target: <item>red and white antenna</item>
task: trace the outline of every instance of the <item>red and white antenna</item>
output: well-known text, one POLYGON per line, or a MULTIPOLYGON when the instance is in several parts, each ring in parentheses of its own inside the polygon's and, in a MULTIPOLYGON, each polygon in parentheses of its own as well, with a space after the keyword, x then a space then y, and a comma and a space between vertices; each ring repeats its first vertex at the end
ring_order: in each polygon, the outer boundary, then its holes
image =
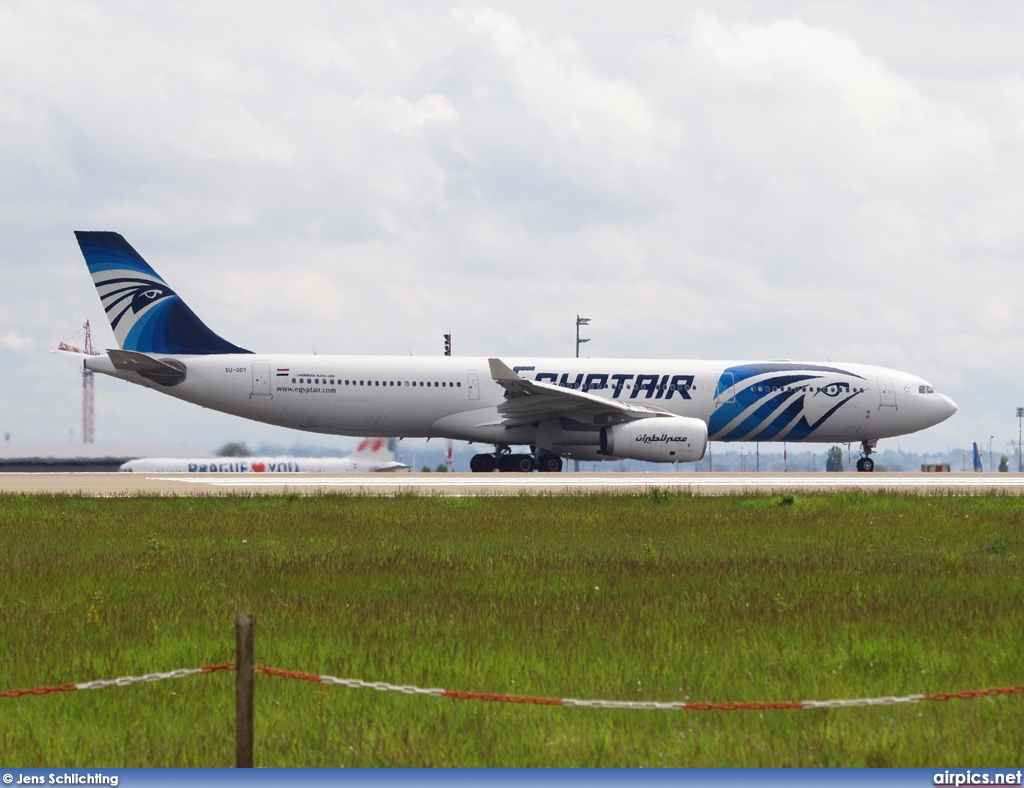
MULTIPOLYGON (((82 435, 83 443, 94 443, 94 373, 83 366, 82 391, 82 435)), ((87 319, 82 328, 84 332, 84 348, 80 349, 63 341, 59 343, 58 349, 66 352, 83 353, 90 356, 99 355, 93 348, 90 323, 87 319)))
MULTIPOLYGON (((82 417, 83 421, 82 430, 83 443, 90 444, 94 443, 94 376, 92 371, 83 366, 83 386, 82 417)), ((95 355, 92 342, 90 324, 88 320, 84 323, 85 339, 85 353, 89 355, 95 355)))

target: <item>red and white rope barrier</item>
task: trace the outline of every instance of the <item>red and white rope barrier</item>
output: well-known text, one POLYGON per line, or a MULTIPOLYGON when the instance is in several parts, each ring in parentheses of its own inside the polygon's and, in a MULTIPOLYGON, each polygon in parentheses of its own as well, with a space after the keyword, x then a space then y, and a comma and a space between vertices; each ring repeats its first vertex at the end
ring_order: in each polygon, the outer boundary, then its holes
POLYGON ((217 665, 209 665, 191 669, 179 669, 171 671, 145 674, 141 676, 128 676, 105 680, 96 680, 87 682, 71 683, 53 686, 42 686, 31 689, 14 689, 0 692, 0 697, 15 698, 27 695, 43 695, 58 692, 70 692, 80 690, 102 689, 114 686, 127 686, 138 683, 149 683, 162 680, 181 678, 193 675, 208 674, 224 670, 234 670, 234 663, 226 663, 217 665))
MULTIPOLYGON (((302 680, 327 685, 374 689, 380 691, 478 701, 554 706, 608 709, 697 711, 782 710, 886 706, 899 704, 1024 694, 1024 685, 947 693, 921 694, 867 698, 766 702, 668 702, 536 697, 493 693, 481 693, 375 682, 256 666, 254 672, 264 675, 302 680)), ((13 698, 24 696, 132 685, 236 669, 233 662, 195 668, 93 681, 0 692, 0 697, 13 698)))

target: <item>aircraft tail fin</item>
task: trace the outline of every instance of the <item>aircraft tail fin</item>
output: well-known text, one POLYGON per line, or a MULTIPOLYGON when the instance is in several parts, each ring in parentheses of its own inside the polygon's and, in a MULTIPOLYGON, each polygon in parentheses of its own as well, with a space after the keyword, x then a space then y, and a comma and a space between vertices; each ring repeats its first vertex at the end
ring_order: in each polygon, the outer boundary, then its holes
POLYGON ((116 232, 75 231, 76 237, 119 345, 123 350, 138 352, 195 355, 251 353, 222 338, 209 329, 124 238, 116 232))
POLYGON ((973 470, 976 472, 983 472, 984 470, 983 462, 980 448, 979 450, 979 445, 976 441, 973 445, 973 470))
POLYGON ((363 439, 358 445, 355 451, 351 456, 353 459, 357 459, 381 461, 393 461, 395 452, 396 444, 395 439, 377 438, 372 437, 363 439))

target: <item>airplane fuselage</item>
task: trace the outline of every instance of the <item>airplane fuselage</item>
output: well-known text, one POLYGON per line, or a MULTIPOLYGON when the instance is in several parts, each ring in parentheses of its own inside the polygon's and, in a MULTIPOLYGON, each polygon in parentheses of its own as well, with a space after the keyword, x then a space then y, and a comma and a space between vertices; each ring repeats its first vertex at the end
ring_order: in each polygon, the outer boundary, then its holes
MULTIPOLYGON (((449 438, 499 445, 542 445, 558 448, 564 456, 599 459, 599 424, 575 421, 569 416, 510 426, 500 418, 499 408, 506 399, 506 390, 493 379, 487 358, 443 357, 219 354, 173 357, 185 367, 184 379, 172 385, 155 382, 133 371, 115 368, 107 356, 91 357, 85 361, 87 368, 133 382, 208 408, 275 425, 313 432, 359 436, 449 438)), ((522 379, 556 385, 609 400, 704 421, 710 441, 839 442, 874 440, 915 432, 941 422, 955 411, 955 405, 918 376, 882 367, 830 362, 508 358, 502 360, 522 379)))
POLYGON ((874 469, 870 453, 877 439, 916 432, 953 415, 957 406, 916 376, 880 367, 822 362, 623 359, 520 359, 449 357, 277 355, 252 353, 213 332, 120 234, 108 231, 76 231, 76 237, 119 348, 84 361, 89 370, 109 374, 211 409, 293 429, 354 436, 439 437, 494 444, 495 452, 475 454, 470 463, 471 471, 559 471, 563 457, 681 462, 701 460, 710 441, 861 442, 863 456, 856 465, 861 472, 874 469), (529 453, 514 454, 511 446, 529 446, 529 453))

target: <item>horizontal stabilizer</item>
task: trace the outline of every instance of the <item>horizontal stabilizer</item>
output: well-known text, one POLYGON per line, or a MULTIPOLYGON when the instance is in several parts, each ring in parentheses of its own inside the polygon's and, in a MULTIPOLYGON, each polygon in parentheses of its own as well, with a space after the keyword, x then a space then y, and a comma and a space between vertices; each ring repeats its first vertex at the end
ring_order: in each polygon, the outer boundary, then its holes
POLYGON ((174 386, 185 380, 186 370, 185 364, 175 358, 156 359, 141 353, 130 351, 112 349, 107 351, 110 360, 116 369, 123 371, 132 371, 147 379, 164 386, 174 386))

